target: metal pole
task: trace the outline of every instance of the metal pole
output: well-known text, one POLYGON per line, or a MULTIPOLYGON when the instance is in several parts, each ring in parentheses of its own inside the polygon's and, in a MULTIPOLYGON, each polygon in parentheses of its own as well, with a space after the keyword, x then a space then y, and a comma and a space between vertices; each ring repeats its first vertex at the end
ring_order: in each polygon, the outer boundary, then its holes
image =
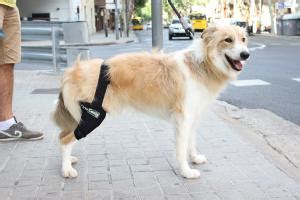
POLYGON ((52 48, 53 64, 53 71, 56 73, 58 69, 59 53, 59 33, 57 27, 53 27, 52 30, 51 36, 52 42, 52 48))
POLYGON ((126 38, 127 36, 126 37, 127 24, 126 9, 126 1, 124 0, 122 2, 122 14, 123 18, 122 16, 123 20, 123 21, 122 25, 123 23, 122 29, 122 33, 124 30, 124 34, 126 38))
POLYGON ((129 37, 129 7, 128 9, 129 5, 128 0, 125 0, 125 8, 126 8, 125 12, 125 16, 126 22, 125 21, 126 25, 126 30, 125 28, 126 32, 126 37, 129 37))
POLYGON ((162 49, 163 45, 163 36, 162 17, 162 0, 151 0, 151 5, 152 23, 152 47, 158 49, 158 50, 162 49))
POLYGON ((115 26, 116 40, 119 40, 119 20, 118 5, 118 0, 115 0, 115 26))
POLYGON ((103 14, 104 18, 104 23, 105 37, 108 37, 108 17, 107 10, 105 9, 103 10, 104 16, 103 14))

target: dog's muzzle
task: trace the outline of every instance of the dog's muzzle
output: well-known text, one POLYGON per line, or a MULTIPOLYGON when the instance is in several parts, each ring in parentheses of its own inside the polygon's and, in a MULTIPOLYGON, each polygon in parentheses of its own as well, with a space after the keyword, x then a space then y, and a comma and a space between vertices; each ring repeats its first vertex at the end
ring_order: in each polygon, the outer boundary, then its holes
POLYGON ((248 52, 244 51, 240 53, 240 57, 241 59, 239 60, 235 60, 231 58, 231 57, 226 54, 225 53, 225 57, 227 61, 233 70, 234 69, 236 71, 241 71, 243 67, 243 63, 240 61, 244 61, 248 59, 250 55, 248 52))

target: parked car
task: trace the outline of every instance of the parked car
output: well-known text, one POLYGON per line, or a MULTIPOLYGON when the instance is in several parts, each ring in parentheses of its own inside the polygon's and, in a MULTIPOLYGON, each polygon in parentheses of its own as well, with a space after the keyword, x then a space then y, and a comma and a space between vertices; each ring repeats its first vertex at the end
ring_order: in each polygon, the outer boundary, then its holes
POLYGON ((235 25, 245 28, 248 34, 249 35, 253 33, 252 26, 249 26, 247 22, 242 20, 231 18, 225 18, 221 19, 215 19, 214 24, 217 25, 226 24, 231 25, 235 25))
POLYGON ((236 20, 232 22, 232 24, 245 28, 248 34, 249 35, 253 33, 253 27, 248 25, 248 23, 244 21, 243 21, 236 20))
POLYGON ((143 19, 140 17, 134 17, 132 20, 132 29, 135 30, 143 30, 144 28, 143 23, 143 19))
POLYGON ((190 20, 191 20, 194 31, 196 31, 203 32, 207 27, 208 26, 207 19, 206 15, 199 12, 195 12, 197 13, 193 13, 189 15, 190 20))
POLYGON ((146 25, 146 30, 151 30, 152 28, 152 23, 150 22, 149 21, 146 25))
MULTIPOLYGON (((179 20, 180 19, 173 19, 170 25, 169 26, 169 40, 172 40, 174 36, 175 37, 189 37, 189 39, 193 39, 193 37, 190 37, 185 31, 179 20)), ((189 19, 188 18, 184 19, 187 21, 188 25, 188 26, 192 28, 192 26, 189 19)))
POLYGON ((164 20, 163 21, 163 28, 169 28, 170 23, 164 20))

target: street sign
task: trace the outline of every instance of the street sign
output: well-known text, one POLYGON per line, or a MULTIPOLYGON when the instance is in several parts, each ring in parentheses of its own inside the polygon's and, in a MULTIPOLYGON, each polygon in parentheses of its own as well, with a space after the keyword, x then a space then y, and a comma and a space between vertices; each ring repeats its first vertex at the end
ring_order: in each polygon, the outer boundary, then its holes
POLYGON ((298 6, 298 4, 293 2, 288 2, 290 1, 286 2, 281 2, 275 3, 275 5, 276 9, 280 9, 293 8, 297 8, 298 6))
POLYGON ((279 2, 275 4, 276 8, 279 9, 284 9, 284 2, 279 2))

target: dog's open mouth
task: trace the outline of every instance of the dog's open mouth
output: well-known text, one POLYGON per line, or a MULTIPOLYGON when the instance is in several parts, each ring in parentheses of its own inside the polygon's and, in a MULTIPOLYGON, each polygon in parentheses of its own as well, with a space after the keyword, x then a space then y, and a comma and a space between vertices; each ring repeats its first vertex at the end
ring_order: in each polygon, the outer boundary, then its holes
POLYGON ((240 60, 236 60, 232 59, 228 56, 225 54, 225 57, 228 62, 233 69, 237 71, 241 71, 243 67, 243 65, 241 61, 240 60))

